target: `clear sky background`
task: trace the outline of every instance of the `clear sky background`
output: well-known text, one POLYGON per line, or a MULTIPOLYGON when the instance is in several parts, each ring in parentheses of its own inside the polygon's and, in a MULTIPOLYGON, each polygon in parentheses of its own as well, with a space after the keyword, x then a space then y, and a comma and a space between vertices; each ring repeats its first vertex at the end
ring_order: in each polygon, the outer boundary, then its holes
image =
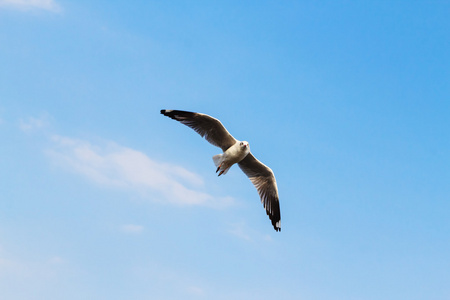
POLYGON ((0 0, 0 300, 79 299, 318 299, 450 299, 450 1, 140 1, 0 0), (160 109, 180 109, 206 113, 219 119, 237 139, 249 141, 254 155, 274 170, 278 183, 282 218, 280 234, 274 231, 252 184, 236 166, 218 179, 211 157, 221 152, 187 127, 160 115, 160 109))

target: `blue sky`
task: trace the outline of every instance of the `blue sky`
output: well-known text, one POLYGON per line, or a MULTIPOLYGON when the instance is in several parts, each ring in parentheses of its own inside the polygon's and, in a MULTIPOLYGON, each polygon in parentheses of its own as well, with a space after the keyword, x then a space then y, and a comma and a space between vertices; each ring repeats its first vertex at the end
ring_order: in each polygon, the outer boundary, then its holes
POLYGON ((1 0, 0 5, 0 195, 0 299, 306 299, 450 299, 450 135, 449 131, 450 99, 450 4, 446 1, 194 1, 123 1, 1 0), (159 114, 159 109, 180 109, 207 113, 219 119, 237 139, 249 141, 254 155, 274 170, 278 183, 282 218, 280 234, 274 231, 250 182, 236 166, 218 179, 211 157, 221 151, 200 138, 194 131, 159 114))

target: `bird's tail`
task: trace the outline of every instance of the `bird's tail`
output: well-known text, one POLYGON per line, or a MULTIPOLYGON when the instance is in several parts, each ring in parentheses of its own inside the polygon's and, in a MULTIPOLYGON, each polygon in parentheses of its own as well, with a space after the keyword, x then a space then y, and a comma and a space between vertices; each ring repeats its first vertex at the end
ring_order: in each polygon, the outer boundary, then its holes
POLYGON ((222 162, 223 154, 217 154, 219 155, 214 155, 212 158, 214 163, 216 167, 219 167, 220 166, 222 162))
POLYGON ((214 156, 213 155, 213 160, 215 165, 217 168, 216 173, 219 172, 219 176, 227 173, 230 167, 223 164, 223 159, 224 161, 223 154, 219 154, 214 156))

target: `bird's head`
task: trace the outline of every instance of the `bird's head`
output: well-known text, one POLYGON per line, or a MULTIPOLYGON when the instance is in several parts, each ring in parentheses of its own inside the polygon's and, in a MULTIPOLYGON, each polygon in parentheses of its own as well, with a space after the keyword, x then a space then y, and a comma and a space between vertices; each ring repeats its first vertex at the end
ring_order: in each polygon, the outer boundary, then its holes
POLYGON ((241 141, 240 144, 240 148, 246 152, 247 153, 251 152, 250 151, 250 147, 248 142, 246 141, 241 141))

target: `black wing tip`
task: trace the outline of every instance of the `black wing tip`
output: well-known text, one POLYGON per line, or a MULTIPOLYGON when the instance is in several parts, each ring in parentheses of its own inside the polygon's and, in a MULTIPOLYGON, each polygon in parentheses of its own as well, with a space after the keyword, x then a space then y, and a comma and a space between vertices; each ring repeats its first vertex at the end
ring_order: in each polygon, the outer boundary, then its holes
POLYGON ((268 215, 274 229, 277 232, 281 231, 281 218, 280 214, 279 209, 273 213, 266 211, 267 216, 268 215))
POLYGON ((281 230, 280 220, 276 221, 272 221, 272 226, 273 224, 274 229, 276 232, 280 232, 281 230))
POLYGON ((176 110, 169 110, 163 109, 159 112, 162 114, 165 116, 166 116, 172 119, 177 120, 177 116, 179 115, 180 111, 176 110))
POLYGON ((164 109, 160 110, 160 113, 166 116, 168 116, 172 114, 173 114, 174 111, 173 110, 169 110, 164 109))
POLYGON ((176 110, 171 110, 164 109, 160 110, 160 113, 175 120, 178 120, 177 117, 191 117, 196 114, 196 113, 188 111, 176 110))
POLYGON ((281 219, 280 210, 278 206, 278 210, 277 208, 274 213, 270 213, 269 211, 266 211, 267 215, 268 215, 273 227, 274 227, 274 230, 278 232, 281 231, 281 219))

